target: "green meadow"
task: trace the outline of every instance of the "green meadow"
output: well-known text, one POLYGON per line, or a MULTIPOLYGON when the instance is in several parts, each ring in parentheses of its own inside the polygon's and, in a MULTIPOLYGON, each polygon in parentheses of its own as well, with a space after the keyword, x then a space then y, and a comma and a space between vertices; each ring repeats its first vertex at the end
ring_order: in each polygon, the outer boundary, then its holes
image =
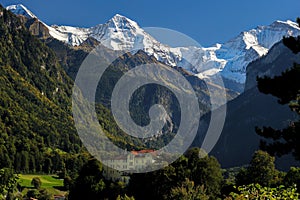
POLYGON ((31 184, 32 179, 35 177, 41 178, 40 179, 42 183, 41 186, 42 189, 48 189, 46 190, 52 194, 56 195, 60 195, 66 193, 58 189, 63 187, 63 180, 54 175, 44 175, 24 174, 20 174, 19 177, 19 184, 23 187, 25 188, 23 192, 27 192, 28 189, 32 189, 33 187, 31 184))

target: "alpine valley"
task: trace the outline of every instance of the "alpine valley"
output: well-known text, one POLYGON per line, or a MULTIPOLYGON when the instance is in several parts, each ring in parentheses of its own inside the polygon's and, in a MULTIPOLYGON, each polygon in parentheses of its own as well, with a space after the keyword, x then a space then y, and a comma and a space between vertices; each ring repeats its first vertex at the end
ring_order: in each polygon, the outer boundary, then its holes
MULTIPOLYGON (((144 126, 150 123, 149 109, 152 105, 159 104, 163 105, 167 112, 165 116, 165 125, 156 137, 142 139, 129 136, 118 127, 111 111, 111 99, 113 88, 124 73, 139 65, 153 63, 164 69, 173 68, 187 79, 197 94, 201 118, 197 135, 191 147, 201 147, 207 130, 211 121, 211 109, 214 108, 218 123, 222 118, 222 111, 226 106, 227 114, 223 130, 217 143, 210 153, 216 158, 206 157, 204 162, 215 163, 217 158, 223 168, 240 167, 250 162, 253 152, 260 148, 261 137, 255 132, 255 127, 271 126, 280 129, 297 120, 297 116, 289 107, 278 104, 276 98, 260 92, 256 79, 265 76, 274 77, 291 68, 294 63, 300 63, 300 54, 295 54, 283 44, 283 37, 300 36, 300 29, 297 23, 290 21, 276 21, 269 25, 260 26, 240 33, 227 42, 209 47, 195 46, 184 46, 172 47, 159 41, 134 21, 124 16, 117 14, 105 23, 86 28, 46 24, 22 4, 5 7, 0 6, 0 118, 0 168, 12 168, 18 173, 58 174, 64 178, 68 175, 75 180, 66 183, 72 185, 70 195, 74 200, 81 187, 76 181, 90 181, 94 184, 92 189, 101 191, 106 195, 111 195, 110 190, 127 191, 126 187, 117 183, 92 179, 94 171, 84 165, 90 162, 95 165, 98 171, 101 167, 94 163, 76 132, 72 114, 72 88, 81 64, 93 49, 99 46, 105 50, 101 62, 109 67, 100 79, 97 89, 95 107, 98 119, 107 137, 120 148, 130 151, 159 149, 169 143, 174 137, 180 126, 180 106, 175 95, 166 88, 151 84, 138 88, 134 93, 130 102, 130 112, 132 119, 139 125, 144 126), (211 94, 220 98, 224 89, 226 93, 226 102, 220 101, 211 102, 211 94), (107 62, 116 50, 126 52, 111 63, 107 62), (225 88, 215 80, 222 76, 225 88), (88 174, 79 175, 82 171, 88 174)), ((190 177, 200 177, 202 172, 193 172, 195 163, 187 160, 196 157, 193 150, 174 163, 180 167, 157 172, 163 178, 152 184, 158 187, 169 184, 164 180, 175 178, 176 173, 180 174, 185 165, 193 168, 189 173, 190 177)), ((276 159, 278 169, 287 170, 291 164, 298 164, 290 154, 276 159)), ((213 189, 204 190, 198 187, 198 190, 211 193, 212 200, 220 194, 215 194, 213 189)), ((85 94, 82 90, 79 95, 79 101, 85 101, 85 94)), ((133 180, 143 180, 142 174, 132 176, 133 180)), ((144 185, 136 183, 134 187, 139 188, 144 185)), ((151 174, 146 175, 147 179, 152 180, 151 174)), ((214 179, 212 172, 208 177, 214 179)), ((116 199, 115 193, 110 198, 116 199)), ((155 76, 150 72, 147 76, 155 76)), ((201 161, 199 165, 207 165, 201 161)), ((222 172, 217 172, 222 178, 222 172)), ((80 196, 76 199, 86 198, 80 196)), ((176 86, 170 83, 170 87, 176 86)))

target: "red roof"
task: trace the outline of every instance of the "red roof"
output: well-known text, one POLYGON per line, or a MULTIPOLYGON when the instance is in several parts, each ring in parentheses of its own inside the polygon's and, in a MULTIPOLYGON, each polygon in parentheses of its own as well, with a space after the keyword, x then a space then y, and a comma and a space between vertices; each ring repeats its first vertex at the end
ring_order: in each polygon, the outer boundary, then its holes
POLYGON ((158 153, 154 150, 149 149, 147 150, 133 151, 130 152, 134 155, 136 155, 150 153, 153 155, 156 155, 158 153))

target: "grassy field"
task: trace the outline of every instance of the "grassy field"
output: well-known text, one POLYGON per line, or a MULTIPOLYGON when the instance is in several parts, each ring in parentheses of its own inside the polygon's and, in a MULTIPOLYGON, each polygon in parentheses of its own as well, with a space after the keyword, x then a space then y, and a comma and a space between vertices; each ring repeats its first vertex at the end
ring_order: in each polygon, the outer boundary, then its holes
POLYGON ((59 190, 58 188, 62 188, 63 186, 63 180, 54 175, 41 175, 25 174, 27 175, 21 174, 19 180, 20 185, 25 188, 24 192, 26 193, 27 190, 31 188, 33 188, 31 184, 32 179, 35 177, 41 178, 40 179, 42 183, 41 188, 45 189, 52 194, 57 195, 61 195, 66 193, 64 192, 59 190))
POLYGON ((20 177, 19 182, 21 186, 26 187, 32 187, 31 182, 34 177, 39 177, 42 183, 41 188, 45 188, 62 187, 63 185, 63 180, 59 179, 58 178, 58 177, 50 175, 25 175, 21 174, 20 177))

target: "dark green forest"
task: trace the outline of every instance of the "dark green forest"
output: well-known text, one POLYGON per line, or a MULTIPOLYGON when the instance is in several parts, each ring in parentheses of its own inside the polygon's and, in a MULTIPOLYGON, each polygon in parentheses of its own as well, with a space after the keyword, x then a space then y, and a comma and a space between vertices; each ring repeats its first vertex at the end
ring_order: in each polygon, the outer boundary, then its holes
MULTIPOLYGON (((80 140, 77 134, 72 117, 71 106, 71 97, 73 81, 67 74, 61 66, 54 52, 47 45, 31 35, 24 25, 16 16, 2 8, 3 15, 0 20, 1 24, 0 46, 1 50, 0 57, 1 70, 0 77, 1 84, 0 129, 1 134, 0 145, 0 168, 14 168, 17 173, 55 173, 65 171, 72 173, 76 173, 86 161, 89 157, 80 140)), ((123 138, 125 134, 121 132, 113 121, 107 108, 100 104, 96 106, 99 114, 99 122, 104 125, 110 138, 121 146, 129 148, 135 144, 123 138)))
MULTIPOLYGON (((39 37, 34 36, 28 27, 29 22, 24 21, 0 6, 0 166, 0 199, 27 199, 32 198, 49 200, 55 198, 50 190, 43 188, 43 183, 37 178, 33 179, 31 188, 21 187, 19 174, 46 174, 57 175, 58 179, 63 179, 63 186, 56 189, 64 192, 66 198, 72 200, 81 199, 127 199, 180 199, 184 200, 201 199, 298 199, 300 190, 300 168, 293 167, 287 172, 283 172, 276 169, 274 156, 280 156, 290 153, 300 161, 299 134, 300 121, 291 122, 290 126, 282 130, 276 130, 270 127, 253 127, 260 136, 273 139, 273 143, 262 140, 261 145, 261 150, 254 152, 252 159, 248 165, 223 170, 216 157, 206 155, 198 148, 191 148, 175 162, 158 171, 136 174, 128 174, 130 180, 128 184, 124 182, 108 180, 104 177, 103 172, 105 167, 88 153, 77 134, 72 116, 71 97, 74 80, 80 64, 88 53, 98 43, 91 38, 80 47, 72 48, 51 38, 39 37)), ((175 113, 179 110, 178 102, 174 101, 174 97, 163 88, 142 88, 135 94, 139 101, 133 102, 131 108, 136 114, 133 118, 141 125, 148 123, 147 110, 140 110, 141 104, 151 105, 160 101, 159 97, 164 99, 171 113, 175 128, 167 133, 164 138, 159 138, 146 144, 142 141, 128 136, 117 126, 110 111, 109 94, 113 82, 134 64, 157 62, 153 57, 149 58, 144 52, 140 51, 135 55, 127 54, 115 62, 113 67, 107 73, 107 78, 102 80, 103 84, 98 89, 98 99, 96 107, 99 122, 104 128, 108 138, 120 147, 127 150, 156 149, 171 140, 179 122, 179 118, 175 113), (148 93, 157 95, 153 98, 142 98, 148 93)), ((300 65, 295 63, 291 69, 274 78, 265 77, 257 79, 260 92, 277 96, 280 104, 289 104, 290 108, 299 115, 300 65)), ((291 37, 283 39, 285 45, 295 53, 300 52, 300 37, 296 38, 291 37)), ((181 71, 196 86, 204 83, 181 71)), ((197 95, 208 101, 202 86, 197 89, 197 95)), ((202 111, 206 111, 210 108, 203 103, 199 105, 202 111)))
POLYGON ((0 40, 1 54, 0 58, 1 68, 1 87, 0 126, 1 128, 0 161, 1 168, 5 167, 12 168, 18 173, 39 172, 49 173, 69 169, 76 169, 77 165, 76 162, 80 163, 84 160, 81 155, 84 151, 72 121, 70 96, 72 87, 72 81, 59 65, 54 52, 32 35, 13 14, 1 8, 0 28, 1 32, 0 40))

